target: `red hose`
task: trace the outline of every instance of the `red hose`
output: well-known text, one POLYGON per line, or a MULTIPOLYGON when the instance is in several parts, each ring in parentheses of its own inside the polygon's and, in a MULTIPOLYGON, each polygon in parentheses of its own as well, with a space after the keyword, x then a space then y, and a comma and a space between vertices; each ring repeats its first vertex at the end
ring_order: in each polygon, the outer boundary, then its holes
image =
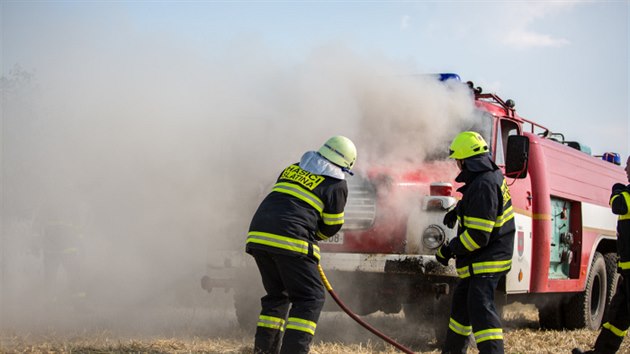
POLYGON ((415 354, 415 352, 395 341, 367 323, 360 318, 349 309, 340 299, 332 288, 326 277, 322 267, 318 265, 319 272, 324 285, 329 293, 342 310, 347 314, 354 320, 359 324, 374 334, 401 351, 408 354, 415 354))

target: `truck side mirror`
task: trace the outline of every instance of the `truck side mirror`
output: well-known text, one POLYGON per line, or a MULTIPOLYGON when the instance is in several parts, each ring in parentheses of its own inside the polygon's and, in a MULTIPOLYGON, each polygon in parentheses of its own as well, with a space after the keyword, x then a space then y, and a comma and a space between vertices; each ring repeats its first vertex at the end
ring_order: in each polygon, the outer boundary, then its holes
POLYGON ((529 152, 529 140, 527 137, 519 135, 508 136, 506 156, 505 175, 510 178, 521 179, 527 177, 527 172, 529 152))

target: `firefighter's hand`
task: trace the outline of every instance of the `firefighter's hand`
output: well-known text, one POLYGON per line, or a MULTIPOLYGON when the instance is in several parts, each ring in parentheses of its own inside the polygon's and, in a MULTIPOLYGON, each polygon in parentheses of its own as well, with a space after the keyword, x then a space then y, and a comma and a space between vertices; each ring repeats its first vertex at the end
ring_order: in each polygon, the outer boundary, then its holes
POLYGON ((626 185, 619 183, 615 183, 612 188, 612 194, 615 195, 620 193, 628 189, 626 185))
POLYGON ((453 256, 449 246, 447 245, 449 244, 445 244, 439 247, 436 255, 435 255, 438 262, 444 266, 448 266, 449 259, 453 256))
POLYGON ((443 224, 449 228, 452 229, 454 228, 457 222, 457 208, 453 208, 448 212, 445 215, 443 219, 443 224))

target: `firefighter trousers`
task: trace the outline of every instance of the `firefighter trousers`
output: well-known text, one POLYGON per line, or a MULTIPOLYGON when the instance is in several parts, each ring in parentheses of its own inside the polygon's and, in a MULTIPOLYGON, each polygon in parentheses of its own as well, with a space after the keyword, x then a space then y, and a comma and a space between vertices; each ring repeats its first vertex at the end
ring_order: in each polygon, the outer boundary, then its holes
POLYGON ((262 309, 260 313, 255 336, 254 353, 269 354, 304 354, 308 352, 325 299, 325 290, 320 278, 317 261, 307 256, 279 254, 260 250, 251 250, 261 275, 262 281, 267 294, 261 298, 262 309))
POLYGON ((475 275, 460 280, 456 286, 453 295, 450 322, 442 352, 444 354, 466 354, 469 342, 469 336, 473 334, 480 354, 489 354, 504 353, 503 335, 500 318, 496 310, 494 299, 494 295, 501 275, 475 275))
POLYGON ((618 282, 616 292, 610 304, 609 312, 609 317, 603 325, 595 343, 594 349, 596 353, 609 354, 617 353, 630 326, 630 270, 623 270, 618 282))

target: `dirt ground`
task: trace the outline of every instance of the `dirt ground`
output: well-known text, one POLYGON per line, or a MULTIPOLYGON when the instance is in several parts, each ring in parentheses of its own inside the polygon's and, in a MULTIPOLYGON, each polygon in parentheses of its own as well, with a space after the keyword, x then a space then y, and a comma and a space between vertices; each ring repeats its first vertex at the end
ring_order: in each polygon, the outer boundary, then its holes
MULTIPOLYGON (((138 313, 137 320, 125 319, 126 325, 113 322, 110 315, 107 321, 99 321, 97 314, 90 314, 94 320, 85 322, 85 315, 70 315, 62 318, 42 317, 36 326, 25 326, 27 322, 13 321, 13 326, 2 320, 0 335, 0 352, 5 353, 221 353, 248 354, 252 352, 253 334, 239 329, 232 310, 226 307, 209 311, 185 309, 173 309, 150 314, 138 313), (76 328, 78 323, 89 324, 76 328)), ((516 304, 505 308, 504 317, 506 353, 569 353, 573 347, 587 348, 594 340, 598 332, 585 330, 567 331, 547 331, 538 329, 537 312, 533 307, 516 304)), ((311 350, 312 354, 339 354, 398 353, 396 349, 364 329, 342 313, 324 313, 318 325, 318 331, 311 350)), ((392 315, 374 314, 364 318, 372 325, 417 353, 440 353, 439 346, 434 338, 432 326, 411 326, 405 323, 401 314, 392 315)), ((620 353, 630 354, 630 340, 626 339, 620 353)), ((477 349, 471 348, 468 353, 477 353, 477 349)))

